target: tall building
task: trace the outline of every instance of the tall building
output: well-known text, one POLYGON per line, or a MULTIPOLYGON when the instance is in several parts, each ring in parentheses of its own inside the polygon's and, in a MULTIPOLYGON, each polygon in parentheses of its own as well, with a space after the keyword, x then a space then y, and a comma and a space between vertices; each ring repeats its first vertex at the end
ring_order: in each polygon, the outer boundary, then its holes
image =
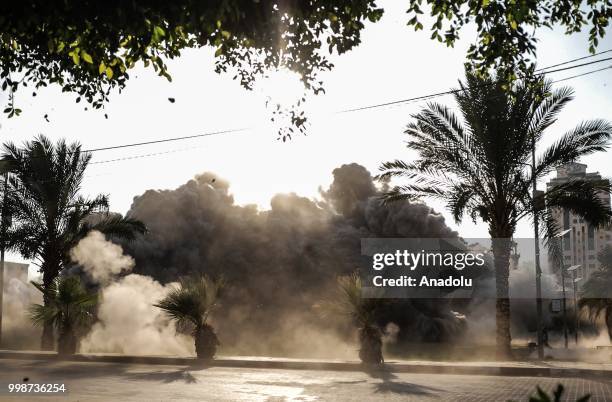
MULTIPOLYGON (((556 209, 551 212, 558 225, 563 231, 570 228, 570 232, 565 235, 562 240, 563 255, 565 267, 576 265, 580 266, 576 271, 576 277, 581 279, 577 282, 579 287, 599 266, 597 255, 607 244, 612 244, 612 231, 610 227, 604 228, 595 228, 579 216, 566 209, 556 209)), ((578 163, 571 163, 557 169, 557 176, 547 183, 547 190, 555 186, 575 179, 600 180, 609 181, 596 172, 587 173, 587 165, 578 163)), ((610 206, 610 194, 602 191, 599 195, 604 204, 610 206)))

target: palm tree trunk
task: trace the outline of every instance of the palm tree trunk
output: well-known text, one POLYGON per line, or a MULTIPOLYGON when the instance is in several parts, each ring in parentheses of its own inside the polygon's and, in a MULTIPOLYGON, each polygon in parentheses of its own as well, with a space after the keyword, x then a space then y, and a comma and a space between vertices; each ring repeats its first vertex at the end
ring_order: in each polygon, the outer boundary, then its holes
POLYGON ((202 326, 195 329, 194 336, 195 346, 197 357, 200 359, 212 359, 216 352, 217 347, 219 343, 218 339, 211 325, 205 324, 202 326))
POLYGON ((365 326, 359 330, 359 337, 360 345, 359 356, 362 363, 371 364, 380 364, 384 363, 384 360, 382 352, 382 332, 377 327, 369 326, 365 326))
MULTIPOLYGON (((53 323, 45 322, 43 325, 43 329, 41 339, 41 350, 48 351, 54 350, 54 334, 53 323)), ((45 269, 45 265, 43 263, 43 285, 45 290, 49 288, 55 277, 51 275, 49 268, 45 269)), ((50 302, 49 297, 45 294, 43 294, 43 300, 44 306, 48 306, 49 302, 50 302)))
POLYGON ((510 311, 509 288, 509 262, 511 247, 511 238, 500 238, 494 237, 492 240, 492 249, 494 258, 496 287, 496 338, 497 358, 506 360, 512 357, 511 350, 510 311))
POLYGON ((67 328, 62 330, 58 337, 58 354, 63 355, 72 355, 76 353, 77 345, 77 339, 74 332, 71 328, 67 328))

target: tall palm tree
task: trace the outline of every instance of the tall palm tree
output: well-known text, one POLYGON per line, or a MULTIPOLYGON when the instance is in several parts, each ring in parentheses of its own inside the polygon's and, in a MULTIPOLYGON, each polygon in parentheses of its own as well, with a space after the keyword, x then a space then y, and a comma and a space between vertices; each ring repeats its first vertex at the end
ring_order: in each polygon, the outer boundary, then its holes
POLYGON ((399 160, 382 164, 379 179, 386 180, 396 176, 408 179, 408 184, 394 186, 385 196, 386 201, 427 197, 445 201, 456 222, 460 222, 466 213, 475 222, 479 218, 487 224, 492 243, 496 276, 496 332, 497 352, 500 358, 511 357, 510 311, 508 277, 511 242, 517 224, 523 217, 532 218, 535 210, 540 209, 539 219, 543 225, 545 238, 552 238, 558 231, 551 211, 556 207, 567 208, 597 226, 610 220, 610 210, 597 196, 599 191, 610 191, 608 183, 575 179, 551 189, 545 194, 544 199, 534 198, 529 190, 534 176, 536 180, 541 179, 558 167, 595 152, 605 150, 612 133, 612 126, 603 120, 585 121, 562 136, 539 156, 534 170, 530 169, 532 150, 546 131, 555 121, 565 105, 573 99, 573 91, 568 88, 553 90, 551 82, 543 79, 531 84, 519 82, 509 91, 502 80, 494 77, 480 78, 468 73, 455 97, 462 120, 448 107, 432 102, 413 117, 405 132, 410 137, 407 148, 417 151, 418 157, 410 163, 399 160), (543 200, 547 210, 541 207, 543 200))
POLYGON ((89 294, 81 284, 79 277, 75 276, 61 276, 54 279, 49 286, 45 287, 40 283, 31 282, 45 296, 47 303, 43 305, 35 304, 30 308, 30 317, 35 325, 51 325, 58 330, 58 354, 74 354, 77 349, 78 340, 77 336, 79 331, 93 322, 94 318, 94 311, 98 301, 97 294, 89 294))
POLYGON ((335 293, 332 297, 317 304, 315 307, 319 309, 323 316, 332 315, 341 316, 349 318, 357 328, 360 346, 359 355, 361 362, 369 364, 380 364, 384 362, 382 351, 382 344, 383 330, 379 325, 377 320, 381 311, 384 301, 383 299, 362 297, 362 281, 358 273, 354 273, 344 276, 339 276, 337 286, 335 293))
POLYGON ((612 246, 608 245, 599 255, 600 267, 598 270, 592 273, 582 287, 580 296, 579 307, 587 312, 590 319, 595 321, 601 317, 605 319, 606 324, 610 341, 612 341, 612 297, 610 293, 612 289, 612 246))
POLYGON ((218 306, 218 302, 225 282, 221 279, 214 280, 205 275, 196 275, 182 278, 179 282, 179 286, 171 290, 166 297, 153 305, 164 311, 171 319, 175 320, 178 330, 185 330, 190 329, 193 335, 197 357, 201 359, 210 359, 214 357, 219 342, 213 327, 207 322, 210 315, 218 306))
MULTIPOLYGON (((47 289, 66 265, 70 263, 69 251, 91 230, 97 230, 111 237, 130 240, 146 230, 145 225, 137 220, 108 213, 108 198, 104 195, 89 199, 79 195, 84 174, 91 158, 91 154, 82 152, 80 144, 76 143, 68 144, 63 140, 53 143, 47 138, 41 135, 19 147, 12 143, 4 144, 2 159, 11 175, 8 186, 6 203, 13 221, 7 233, 7 242, 9 247, 20 252, 25 258, 33 260, 39 267, 42 277, 42 288, 47 289)), ((44 324, 41 345, 42 350, 49 350, 53 348, 53 326, 44 324)), ((49 303, 46 292, 43 298, 45 306, 49 303)))

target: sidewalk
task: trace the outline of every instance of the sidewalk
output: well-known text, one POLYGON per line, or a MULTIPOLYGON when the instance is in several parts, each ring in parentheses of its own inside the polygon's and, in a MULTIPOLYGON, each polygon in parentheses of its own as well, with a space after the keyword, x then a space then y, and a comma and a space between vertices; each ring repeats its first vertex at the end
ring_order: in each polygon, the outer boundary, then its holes
MULTIPOLYGON (((131 356, 111 354, 78 354, 62 359, 72 361, 169 365, 216 367, 267 369, 327 370, 342 371, 384 370, 391 372, 445 374, 484 375, 535 377, 569 377, 598 378, 612 380, 612 363, 584 363, 564 361, 502 362, 487 361, 483 362, 457 362, 388 360, 383 367, 367 367, 357 361, 275 358, 257 357, 235 357, 221 356, 211 361, 199 361, 192 357, 152 356, 131 356)), ((61 360, 55 352, 0 350, 0 359, 45 360, 61 360)))

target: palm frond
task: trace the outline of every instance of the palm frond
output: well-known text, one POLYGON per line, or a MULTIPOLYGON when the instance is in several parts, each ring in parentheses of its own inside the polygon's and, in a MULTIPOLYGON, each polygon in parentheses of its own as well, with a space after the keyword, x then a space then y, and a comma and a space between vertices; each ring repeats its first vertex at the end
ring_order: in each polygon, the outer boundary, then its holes
POLYGON ((558 167, 568 163, 574 162, 580 158, 591 154, 597 152, 605 151, 609 145, 612 134, 612 125, 603 119, 583 122, 549 147, 538 160, 536 164, 536 177, 540 177, 549 173, 558 167))
POLYGON ((86 222, 83 223, 82 231, 87 232, 94 230, 98 231, 112 238, 131 241, 137 238, 137 236, 147 233, 146 225, 142 222, 136 219, 130 217, 126 217, 116 214, 105 214, 101 219, 97 219, 92 225, 86 222))
MULTIPOLYGON (((544 97, 543 101, 537 103, 529 123, 529 131, 530 135, 539 136, 556 121, 558 116, 566 105, 574 99, 574 92, 572 88, 564 87, 552 92, 549 96, 544 97)), ((548 88, 544 88, 544 92, 547 92, 548 88)))
POLYGON ((349 275, 341 276, 337 277, 337 286, 330 297, 321 301, 314 306, 323 317, 334 316, 343 316, 350 319, 360 328, 376 326, 376 322, 377 314, 385 303, 385 299, 367 298, 362 297, 362 293, 363 283, 358 273, 355 272, 349 275))
POLYGON ((181 279, 177 287, 173 288, 164 298, 154 305, 164 311, 168 317, 176 322, 178 327, 185 327, 188 323, 192 325, 196 328, 199 328, 206 324, 208 318, 212 311, 218 306, 218 302, 225 284, 222 278, 215 280, 205 275, 194 275, 189 277, 185 277, 181 279))
POLYGON ((609 225, 612 219, 612 212, 609 205, 604 202, 599 195, 602 193, 610 193, 611 189, 609 181, 605 180, 589 180, 576 178, 564 183, 562 183, 550 188, 545 194, 546 204, 548 208, 565 208, 582 217, 594 226, 599 227, 609 225))
POLYGON ((30 317, 34 325, 40 326, 49 323, 59 329, 84 327, 92 322, 94 318, 94 311, 98 301, 98 297, 96 293, 89 293, 83 287, 78 276, 66 276, 64 277, 58 277, 50 284, 45 288, 42 283, 30 282, 48 299, 45 305, 34 304, 30 307, 29 312, 30 317))

